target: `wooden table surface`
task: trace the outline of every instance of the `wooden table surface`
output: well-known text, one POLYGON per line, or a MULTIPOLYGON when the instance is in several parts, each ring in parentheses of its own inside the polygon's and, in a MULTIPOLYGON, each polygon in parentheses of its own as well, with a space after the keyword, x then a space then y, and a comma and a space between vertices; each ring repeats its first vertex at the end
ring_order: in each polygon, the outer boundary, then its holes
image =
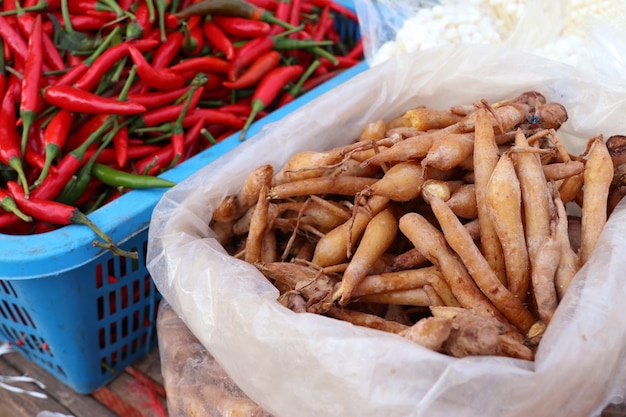
POLYGON ((158 348, 154 348, 151 352, 131 366, 107 385, 89 395, 79 395, 42 368, 24 358, 21 354, 14 352, 0 356, 0 376, 27 375, 40 381, 46 386, 42 391, 32 384, 10 384, 21 388, 45 393, 48 398, 42 399, 23 394, 8 391, 0 387, 0 417, 36 417, 41 411, 49 411, 77 417, 167 417, 159 353, 158 348))

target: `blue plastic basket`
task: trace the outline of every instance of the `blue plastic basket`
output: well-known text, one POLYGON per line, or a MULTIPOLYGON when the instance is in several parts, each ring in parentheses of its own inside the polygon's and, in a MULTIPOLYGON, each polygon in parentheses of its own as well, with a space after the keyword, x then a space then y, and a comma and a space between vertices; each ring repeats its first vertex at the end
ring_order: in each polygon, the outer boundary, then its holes
MULTIPOLYGON (((91 246, 96 237, 88 227, 74 225, 38 235, 24 236, 0 235, 0 341, 10 341, 25 357, 41 366, 78 393, 91 393, 107 383, 126 367, 150 351, 157 344, 156 319, 158 302, 161 298, 150 277, 145 264, 149 222, 153 209, 164 193, 163 189, 133 190, 94 212, 89 217, 123 249, 139 252, 139 260, 113 256, 110 252, 91 246)), ((248 138, 268 123, 273 122, 366 69, 368 65, 363 61, 251 125, 248 138)), ((178 183, 240 144, 238 133, 233 135, 164 173, 162 177, 178 183)), ((359 37, 359 25, 347 19, 342 19, 335 23, 342 37, 359 37)), ((352 9, 352 2, 338 1, 352 9)))

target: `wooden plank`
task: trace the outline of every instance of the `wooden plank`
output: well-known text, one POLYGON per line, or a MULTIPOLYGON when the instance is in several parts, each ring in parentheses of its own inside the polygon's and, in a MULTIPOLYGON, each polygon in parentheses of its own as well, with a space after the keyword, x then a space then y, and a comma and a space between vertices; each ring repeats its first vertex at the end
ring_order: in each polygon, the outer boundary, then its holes
MULTIPOLYGON (((53 397, 44 398, 36 398, 26 394, 12 392, 0 387, 0 416, 23 417, 35 417, 39 412, 47 410, 68 415, 72 412, 60 404, 53 397)), ((4 359, 0 358, 0 375, 7 376, 22 376, 24 374, 12 366, 9 362, 4 359)), ((23 383, 17 384, 9 384, 24 389, 39 392, 44 392, 35 385, 23 383)), ((29 372, 28 376, 37 378, 29 372)), ((96 414, 91 415, 95 417, 100 417, 96 414)))
MULTIPOLYGON (((22 374, 27 374, 32 377, 37 379, 46 385, 46 392, 60 404, 70 411, 69 414, 79 417, 87 416, 100 417, 118 417, 117 415, 90 396, 78 394, 47 371, 18 353, 11 353, 3 356, 3 359, 10 362, 12 366, 22 374)), ((28 417, 33 417, 37 414, 32 414, 28 417)))

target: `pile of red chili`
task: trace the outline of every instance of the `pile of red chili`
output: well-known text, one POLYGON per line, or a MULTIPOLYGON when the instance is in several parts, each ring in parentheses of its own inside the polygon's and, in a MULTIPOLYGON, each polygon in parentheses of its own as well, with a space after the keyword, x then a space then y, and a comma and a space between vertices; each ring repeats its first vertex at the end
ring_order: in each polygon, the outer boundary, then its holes
POLYGON ((356 26, 356 14, 344 6, 331 0, 3 0, 0 13, 0 214, 0 234, 38 234, 67 224, 84 222, 84 216, 131 189, 174 185, 155 176, 236 132, 242 140, 250 124, 362 60, 362 44, 359 38, 347 39, 336 31, 342 20, 356 26))

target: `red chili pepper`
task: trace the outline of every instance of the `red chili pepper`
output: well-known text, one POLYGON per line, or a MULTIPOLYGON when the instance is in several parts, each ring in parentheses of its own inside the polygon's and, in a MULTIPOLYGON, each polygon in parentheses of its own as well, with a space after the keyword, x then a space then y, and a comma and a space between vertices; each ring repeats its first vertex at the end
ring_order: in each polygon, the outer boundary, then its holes
POLYGON ((124 167, 128 159, 128 153, 129 141, 128 130, 126 126, 122 126, 116 133, 113 138, 113 144, 116 155, 116 161, 120 167, 124 167))
MULTIPOLYGON (((174 161, 175 155, 173 143, 169 143, 158 151, 137 161, 135 165, 135 172, 140 174, 151 175, 156 175, 161 170, 172 163, 174 161)), ((190 146, 198 137, 197 131, 201 129, 204 124, 204 119, 198 118, 184 136, 184 142, 183 147, 186 148, 190 146)))
POLYGON ((132 46, 129 46, 129 50, 133 61, 137 67, 137 73, 141 80, 147 85, 155 89, 162 90, 168 90, 181 88, 185 85, 186 79, 179 74, 166 68, 155 69, 150 64, 142 54, 142 53, 132 46))
POLYGON ((247 1, 255 6, 265 10, 271 11, 275 11, 277 6, 278 1, 274 0, 247 0, 247 1))
POLYGON ((60 86, 61 85, 72 85, 86 72, 89 67, 81 61, 75 65, 70 64, 71 66, 68 71, 55 81, 52 85, 60 86))
POLYGON ((331 63, 328 59, 324 58, 320 60, 323 66, 329 69, 345 69, 357 65, 360 61, 356 59, 350 58, 343 56, 336 56, 337 63, 335 64, 331 63))
MULTIPOLYGON (((153 154, 161 149, 161 146, 155 145, 136 145, 134 146, 129 146, 127 150, 127 158, 130 162, 135 159, 140 158, 153 154)), ((124 166, 120 166, 117 161, 117 157, 115 149, 107 148, 102 150, 96 158, 96 162, 110 165, 115 164, 120 168, 124 166)), ((85 154, 85 160, 89 159, 99 150, 95 149, 89 149, 85 154)))
POLYGON ((274 46, 274 42, 271 36, 265 36, 253 39, 239 48, 236 52, 235 56, 231 62, 228 71, 228 77, 230 81, 235 81, 238 77, 243 69, 249 65, 262 55, 272 50, 274 46))
MULTIPOLYGON (((4 229, 10 226, 12 226, 21 221, 21 220, 18 216, 13 213, 7 213, 9 212, 5 213, 0 213, 0 229, 4 229)), ((1 234, 2 233, 8 234, 11 233, 10 231, 2 230, 1 234)), ((24 234, 18 232, 15 234, 24 234)))
POLYGON ((66 85, 56 86, 47 87, 44 91, 44 98, 51 104, 61 108, 76 112, 93 114, 96 113, 102 113, 124 115, 131 115, 145 112, 146 108, 140 104, 128 101, 119 101, 115 99, 98 95, 66 85))
POLYGON ((289 83, 301 76, 305 69, 299 65, 291 65, 276 68, 269 72, 258 84, 252 97, 251 105, 252 110, 245 123, 240 134, 240 140, 244 140, 247 130, 258 114, 261 111, 271 104, 277 96, 280 91, 289 83))
POLYGON ((98 140, 104 132, 110 128, 112 121, 108 116, 105 121, 99 127, 95 129, 83 143, 75 149, 65 154, 56 167, 57 171, 55 175, 48 174, 44 180, 39 186, 34 188, 31 193, 32 197, 48 200, 52 200, 56 198, 80 167, 85 156, 87 149, 98 140))
POLYGON ((330 16, 330 6, 324 6, 319 16, 319 20, 312 37, 312 39, 318 41, 324 39, 327 29, 333 24, 333 20, 330 16))
MULTIPOLYGON (((43 51, 42 51, 44 59, 47 65, 49 65, 50 69, 58 71, 66 69, 65 63, 59 51, 48 34, 42 30, 43 51)), ((35 14, 33 13, 18 12, 18 17, 17 22, 20 30, 25 38, 30 38, 35 20, 35 14)))
POLYGON ((167 34, 166 40, 159 47, 155 52, 151 62, 152 67, 156 69, 167 68, 173 60, 178 56, 184 41, 184 34, 179 31, 174 31, 167 34))
POLYGON ((14 85, 19 82, 13 77, 11 77, 7 91, 3 97, 0 108, 0 119, 3 123, 0 123, 0 162, 10 167, 16 171, 20 182, 24 188, 24 192, 28 195, 28 183, 24 171, 22 161, 23 154, 21 151, 19 141, 19 134, 16 127, 16 111, 15 107, 16 93, 16 89, 14 85))
POLYGON ((192 126, 200 119, 204 119, 207 124, 217 124, 232 127, 240 130, 244 125, 245 120, 236 114, 216 109, 204 108, 197 108, 188 114, 183 121, 183 126, 188 127, 192 126))
POLYGON ((331 10, 339 14, 344 15, 353 21, 358 22, 358 17, 354 11, 343 5, 332 0, 308 0, 310 4, 317 6, 321 8, 328 6, 331 10))
POLYGON ((302 93, 309 91, 314 88, 329 80, 333 78, 345 70, 341 69, 338 69, 331 71, 327 71, 321 74, 311 78, 304 82, 301 89, 302 93))
POLYGON ((362 60, 363 56, 363 42, 362 38, 359 38, 353 48, 344 55, 347 58, 359 60, 362 60))
MULTIPOLYGON (((184 103, 179 104, 174 104, 153 109, 154 110, 147 111, 141 115, 137 122, 137 126, 152 127, 177 120, 176 119, 182 111, 184 107, 184 103)), ((192 99, 190 105, 189 104, 190 109, 194 109, 201 97, 202 93, 202 89, 198 89, 191 95, 192 99)))
POLYGON ((180 20, 174 15, 170 13, 166 12, 164 17, 165 23, 165 27, 172 30, 177 29, 180 25, 180 20))
POLYGON ((35 186, 39 185, 46 177, 53 161, 57 158, 65 144, 67 138, 75 115, 70 111, 61 108, 52 118, 44 130, 45 164, 39 177, 35 182, 35 186))
POLYGON ((301 1, 302 0, 292 0, 291 3, 289 18, 288 22, 293 26, 298 26, 300 21, 301 1))
POLYGON ((82 119, 76 125, 78 126, 73 126, 74 131, 67 137, 65 145, 63 149, 65 152, 69 152, 77 148, 83 144, 93 132, 97 130, 106 122, 110 115, 104 113, 91 115, 82 119))
POLYGON ((239 17, 223 16, 217 15, 213 17, 213 21, 222 29, 224 33, 233 37, 246 39, 269 35, 272 27, 266 22, 239 17))
MULTIPOLYGON (((290 12, 290 0, 276 0, 276 7, 274 11, 274 14, 277 19, 283 21, 288 21, 290 12)), ((284 31, 285 29, 282 25, 274 24, 272 28, 271 34, 275 35, 284 31)))
POLYGON ((308 80, 321 63, 320 64, 320 60, 315 60, 310 64, 297 82, 286 92, 282 95, 276 107, 279 108, 285 105, 294 100, 297 96, 301 94, 302 87, 304 83, 308 80))
POLYGON ((68 51, 65 55, 65 58, 68 63, 68 66, 71 67, 81 64, 85 59, 84 57, 77 55, 72 54, 68 51))
POLYGON ((153 26, 154 20, 154 15, 151 19, 151 14, 149 6, 147 1, 139 2, 134 12, 135 20, 130 22, 129 25, 136 25, 137 30, 136 35, 138 37, 144 36, 149 33, 153 26))
POLYGON ((238 103, 228 104, 222 106, 217 110, 241 116, 247 117, 250 113, 252 109, 250 103, 240 102, 242 103, 238 103))
POLYGON ((227 60, 231 60, 234 56, 235 52, 234 46, 232 42, 226 35, 222 29, 211 20, 206 20, 202 26, 203 32, 206 38, 219 52, 223 53, 227 60))
POLYGON ((127 98, 130 101, 136 102, 143 105, 148 109, 152 109, 172 103, 184 95, 190 89, 189 85, 185 87, 173 90, 152 92, 141 94, 129 94, 127 98))
POLYGON ((112 10, 117 11, 122 11, 119 5, 115 1, 105 0, 72 0, 68 2, 68 9, 70 13, 79 14, 87 14, 94 11, 108 11, 112 10))
POLYGON ((204 100, 226 101, 232 98, 233 91, 224 87, 211 90, 204 89, 201 99, 204 100))
POLYGON ((281 59, 281 54, 277 51, 273 50, 268 52, 256 59, 244 73, 234 81, 226 81, 222 84, 229 89, 239 89, 249 87, 255 84, 266 74, 273 69, 277 67, 281 59))
POLYGON ((193 72, 216 73, 226 73, 230 65, 228 61, 214 56, 206 55, 208 56, 194 57, 181 61, 169 67, 170 70, 179 73, 193 72))
POLYGON ((52 11, 61 9, 61 4, 62 0, 25 0, 22 6, 25 8, 31 8, 36 6, 41 7, 41 10, 52 11))
MULTIPOLYGON (((110 27, 112 23, 112 19, 107 15, 103 15, 73 14, 70 17, 72 28, 72 30, 82 32, 87 32, 100 30, 104 27, 110 27)), ((64 20, 60 12, 52 12, 51 15, 55 17, 60 23, 61 27, 67 30, 64 20)), ((52 33, 54 28, 51 21, 45 21, 43 28, 48 33, 52 33)))
POLYGON ((22 83, 20 106, 20 116, 22 120, 23 131, 22 129, 21 150, 25 154, 26 145, 31 127, 33 123, 39 103, 40 95, 39 89, 42 72, 43 59, 42 50, 43 44, 41 15, 37 15, 34 22, 31 35, 28 42, 27 59, 25 65, 22 83))
POLYGON ((75 86, 80 89, 88 91, 93 91, 101 81, 103 76, 120 60, 129 53, 129 46, 132 46, 141 52, 147 51, 158 45, 158 41, 152 40, 136 40, 134 41, 124 42, 109 48, 96 58, 90 63, 86 63, 89 67, 83 75, 75 81, 75 86))
POLYGON ((24 65, 27 55, 28 44, 17 30, 9 23, 5 17, 0 15, 0 37, 3 39, 6 46, 15 56, 19 58, 21 65, 24 65))
POLYGON ((72 85, 84 75, 96 59, 108 48, 114 37, 116 37, 120 30, 119 28, 114 28, 100 44, 89 57, 83 60, 78 58, 71 54, 67 53, 70 69, 65 74, 54 83, 55 86, 66 85, 72 85))

